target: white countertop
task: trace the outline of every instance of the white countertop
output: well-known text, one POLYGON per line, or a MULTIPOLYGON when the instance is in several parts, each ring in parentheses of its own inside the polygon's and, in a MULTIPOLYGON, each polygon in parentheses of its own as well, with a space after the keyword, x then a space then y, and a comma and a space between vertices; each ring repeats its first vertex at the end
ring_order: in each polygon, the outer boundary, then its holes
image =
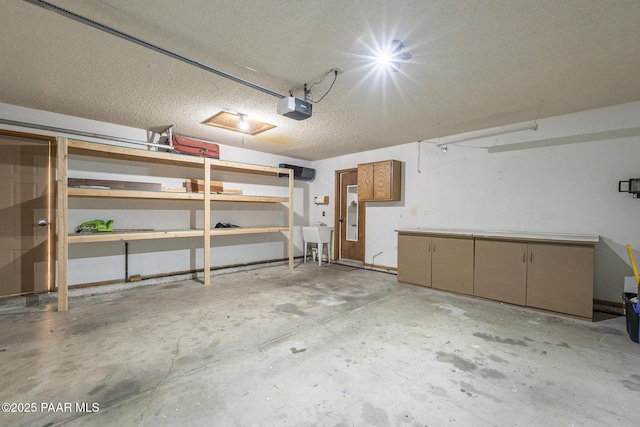
POLYGON ((307 225, 305 226, 300 226, 303 228, 317 228, 322 230, 323 229, 327 229, 333 231, 334 229, 334 227, 330 226, 323 226, 311 225, 307 225))
POLYGON ((502 238, 532 240, 540 240, 566 242, 597 243, 600 239, 600 235, 582 234, 554 233, 538 232, 509 231, 489 230, 448 229, 415 228, 409 229, 399 229, 395 231, 401 234, 423 234, 446 235, 465 237, 484 238, 502 238))

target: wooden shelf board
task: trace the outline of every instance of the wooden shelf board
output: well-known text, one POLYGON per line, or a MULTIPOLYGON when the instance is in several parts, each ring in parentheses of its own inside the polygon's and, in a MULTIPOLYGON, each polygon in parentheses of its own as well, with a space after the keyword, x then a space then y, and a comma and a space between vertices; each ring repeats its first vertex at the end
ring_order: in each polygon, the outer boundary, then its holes
MULTIPOLYGON (((121 241, 144 240, 171 238, 198 237, 202 237, 204 234, 203 230, 197 230, 175 230, 127 232, 113 232, 74 234, 68 235, 68 243, 87 243, 100 242, 121 241)), ((261 227, 231 228, 215 228, 211 229, 211 236, 258 234, 280 232, 289 232, 288 226, 263 226, 261 227)))
POLYGON ((276 232, 289 232, 289 226, 264 226, 262 227, 233 228, 211 228, 211 235, 214 236, 232 235, 249 234, 273 233, 276 232))
POLYGON ((156 163, 166 164, 180 166, 189 166, 202 167, 204 164, 204 159, 200 157, 176 154, 164 152, 132 148, 74 140, 68 140, 68 149, 70 154, 78 154, 98 157, 139 161, 150 161, 156 163))
POLYGON ((99 189, 72 187, 68 187, 68 197, 93 197, 116 198, 156 199, 175 200, 197 200, 201 201, 205 198, 202 193, 193 193, 171 192, 135 190, 121 190, 99 189))
MULTIPOLYGON (((151 151, 133 148, 75 140, 68 140, 68 147, 69 153, 98 157, 139 161, 150 161, 156 163, 185 166, 193 166, 200 167, 204 165, 204 158, 194 156, 157 151, 151 151)), ((234 162, 215 159, 210 159, 211 169, 221 171, 237 172, 241 173, 277 176, 277 174, 289 174, 291 170, 282 168, 244 163, 234 162)))
POLYGON ((218 171, 223 171, 238 172, 252 174, 267 175, 276 176, 279 174, 289 174, 291 170, 283 168, 259 165, 226 161, 223 160, 211 159, 211 169, 218 171))
POLYGON ((245 202, 270 203, 288 203, 290 198, 286 197, 257 196, 233 194, 221 194, 211 193, 211 201, 245 202))
POLYGON ((98 242, 121 241, 144 240, 171 238, 198 237, 202 237, 204 234, 203 230, 197 230, 166 230, 130 232, 108 232, 98 233, 72 234, 68 235, 68 243, 87 243, 98 242))
MULTIPOLYGON (((136 190, 118 190, 87 188, 72 187, 68 187, 68 197, 87 197, 110 198, 125 198, 148 199, 181 200, 196 200, 200 201, 204 200, 204 193, 178 192, 171 192, 136 190)), ((211 193, 210 197, 211 201, 236 202, 276 203, 289 203, 289 197, 255 196, 236 194, 225 194, 211 193)))

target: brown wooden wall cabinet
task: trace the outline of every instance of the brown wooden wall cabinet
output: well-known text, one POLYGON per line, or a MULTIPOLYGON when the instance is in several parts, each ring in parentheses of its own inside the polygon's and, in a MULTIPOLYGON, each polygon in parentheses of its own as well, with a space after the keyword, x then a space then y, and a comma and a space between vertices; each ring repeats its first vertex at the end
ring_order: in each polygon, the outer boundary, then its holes
POLYGON ((398 230, 398 281, 416 284, 508 303, 551 311, 588 319, 592 318, 593 302, 594 246, 599 236, 576 236, 576 240, 546 239, 542 234, 538 237, 523 235, 519 237, 489 236, 485 233, 452 233, 449 237, 438 231, 398 230))
POLYGON ((360 164, 358 166, 358 197, 359 201, 401 201, 401 162, 396 160, 388 160, 379 162, 360 164))

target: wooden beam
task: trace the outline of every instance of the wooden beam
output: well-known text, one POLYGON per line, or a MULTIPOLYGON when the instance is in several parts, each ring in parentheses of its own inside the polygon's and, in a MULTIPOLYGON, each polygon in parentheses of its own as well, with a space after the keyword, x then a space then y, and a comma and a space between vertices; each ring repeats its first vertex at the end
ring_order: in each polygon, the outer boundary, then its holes
MULTIPOLYGON (((204 257, 203 261, 204 285, 210 285, 210 272, 211 250, 211 194, 208 190, 203 193, 204 197, 204 222, 203 226, 204 240, 203 247, 204 257)), ((210 188, 211 166, 211 160, 208 158, 204 158, 204 188, 210 188)))
POLYGON ((289 256, 289 270, 293 270, 294 265, 293 261, 294 257, 294 232, 293 234, 294 226, 294 171, 291 169, 288 170, 289 176, 289 215, 288 222, 289 228, 288 232, 289 236, 288 248, 289 256))
POLYGON ((68 142, 67 138, 57 138, 57 239, 58 283, 58 311, 68 311, 68 215, 68 188, 67 184, 68 180, 68 142))

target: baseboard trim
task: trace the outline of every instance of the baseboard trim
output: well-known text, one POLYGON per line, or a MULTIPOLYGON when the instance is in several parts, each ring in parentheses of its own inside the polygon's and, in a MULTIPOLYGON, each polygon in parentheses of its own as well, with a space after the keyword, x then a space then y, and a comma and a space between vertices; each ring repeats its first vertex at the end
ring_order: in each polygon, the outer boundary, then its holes
MULTIPOLYGON (((140 287, 164 284, 184 280, 197 279, 202 277, 203 268, 181 272, 167 273, 145 276, 140 276, 133 281, 125 281, 124 279, 69 285, 69 299, 122 291, 140 287)), ((0 309, 55 304, 57 300, 57 288, 50 292, 4 298, 0 299, 0 309)), ((282 258, 231 265, 211 267, 211 276, 288 264, 288 258, 282 258)))
POLYGON ((597 299, 593 299, 593 310, 599 312, 620 315, 624 315, 625 305, 621 302, 615 302, 597 299))
POLYGON ((374 264, 368 263, 364 263, 362 264, 363 268, 368 269, 384 272, 392 273, 396 273, 397 275, 397 268, 388 266, 374 264))

